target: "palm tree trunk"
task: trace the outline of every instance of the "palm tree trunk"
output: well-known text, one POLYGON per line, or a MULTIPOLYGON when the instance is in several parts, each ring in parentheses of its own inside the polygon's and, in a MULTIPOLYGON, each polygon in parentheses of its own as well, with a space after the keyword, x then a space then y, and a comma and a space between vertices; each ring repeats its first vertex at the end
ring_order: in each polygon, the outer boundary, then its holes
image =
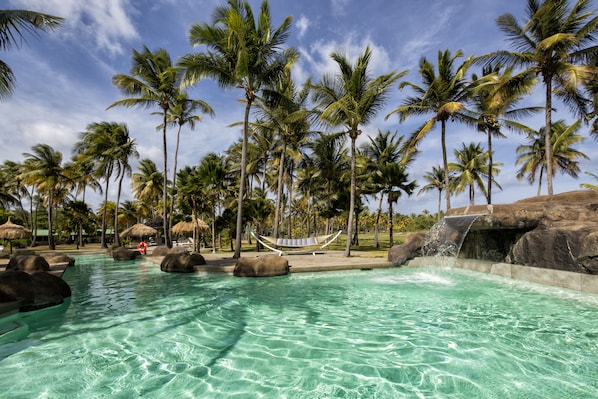
POLYGON ((382 192, 379 201, 379 205, 377 210, 375 223, 374 238, 374 246, 375 248, 379 248, 379 235, 378 237, 379 231, 379 222, 382 210, 383 194, 382 192))
POLYGON ((449 173, 447 156, 446 147, 446 120, 443 119, 441 122, 441 140, 442 148, 443 164, 445 176, 445 185, 446 207, 447 212, 451 208, 450 201, 450 197, 451 193, 450 186, 449 173))
POLYGON ((438 223, 441 219, 441 206, 442 190, 437 190, 439 191, 438 196, 438 204, 437 219, 438 223))
POLYGON ((350 134, 351 138, 351 175, 350 180, 351 180, 349 212, 348 216, 347 229, 347 242, 344 254, 345 258, 350 256, 351 243, 353 232, 353 223, 355 203, 356 187, 356 144, 357 132, 351 130, 350 134))
POLYGON ((249 114, 253 100, 252 96, 247 93, 246 96, 247 101, 244 118, 244 124, 242 145, 242 149, 240 171, 239 193, 237 203, 237 209, 236 232, 234 253, 233 258, 237 259, 241 257, 242 231, 243 223, 242 207, 243 209, 243 201, 245 192, 245 188, 247 148, 248 141, 249 119, 249 114))
POLYGON ((101 239, 101 248, 107 248, 106 235, 107 208, 108 196, 108 191, 109 185, 110 175, 106 175, 106 184, 104 200, 104 204, 102 216, 101 239))
POLYGON ((393 244, 393 228, 394 230, 393 221, 393 209, 391 195, 389 194, 389 221, 389 248, 392 248, 393 244))
MULTIPOLYGON (((174 156, 173 175, 172 184, 173 194, 171 199, 170 210, 170 215, 174 214, 174 200, 176 189, 176 183, 177 163, 179 147, 181 127, 179 123, 177 134, 175 150, 174 156)), ((172 216, 169 220, 169 232, 172 228, 172 216)))
POLYGON ((492 136, 490 128, 488 131, 488 155, 489 153, 488 162, 489 166, 488 177, 487 200, 487 204, 492 204, 491 196, 492 190, 493 170, 493 166, 492 143, 492 136))
POLYGON ((164 162, 163 166, 164 170, 163 183, 163 225, 165 241, 168 248, 172 248, 172 243, 170 235, 169 227, 168 214, 168 207, 167 203, 168 195, 167 185, 168 181, 167 176, 167 140, 166 135, 167 113, 164 109, 163 118, 163 132, 162 136, 163 146, 163 158, 164 162))
POLYGON ((114 237, 115 243, 117 246, 121 246, 119 234, 118 236, 118 220, 119 208, 120 198, 122 190, 122 184, 124 177, 125 173, 123 168, 118 184, 117 197, 115 209, 114 230, 114 237))
POLYGON ((549 76, 544 79, 546 87, 546 97, 545 120, 545 152, 546 164, 547 186, 548 195, 553 196, 553 185, 552 178, 553 174, 552 159, 552 142, 551 138, 552 134, 551 129, 551 119, 552 97, 552 76, 549 76))
POLYGON ((53 199, 53 194, 50 190, 48 201, 48 238, 49 250, 55 250, 55 244, 53 234, 53 219, 52 214, 53 216, 52 210, 54 198, 53 199))
POLYGON ((277 240, 279 233, 279 227, 280 213, 282 193, 283 180, 284 168, 284 164, 286 161, 285 157, 286 153, 286 141, 283 145, 283 149, 281 155, 279 165, 277 184, 277 190, 275 210, 275 215, 273 227, 273 238, 277 240))

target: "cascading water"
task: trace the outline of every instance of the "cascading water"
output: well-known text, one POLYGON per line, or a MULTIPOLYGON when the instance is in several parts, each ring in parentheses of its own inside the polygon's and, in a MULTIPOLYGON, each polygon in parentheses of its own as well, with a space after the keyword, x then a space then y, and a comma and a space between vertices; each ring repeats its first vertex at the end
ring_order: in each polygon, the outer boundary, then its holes
POLYGON ((422 256, 440 256, 457 258, 464 240, 472 225, 477 218, 483 215, 477 214, 475 215, 453 216, 443 218, 440 222, 436 223, 430 230, 426 236, 422 251, 422 256))

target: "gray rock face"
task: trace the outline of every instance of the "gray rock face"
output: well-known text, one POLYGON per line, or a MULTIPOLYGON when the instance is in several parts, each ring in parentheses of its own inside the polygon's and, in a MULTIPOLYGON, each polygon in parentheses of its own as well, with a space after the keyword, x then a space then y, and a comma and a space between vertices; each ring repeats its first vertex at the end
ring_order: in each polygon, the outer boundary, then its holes
POLYGON ((234 268, 233 275, 241 277, 267 277, 285 275, 289 273, 289 269, 288 260, 283 257, 275 255, 268 255, 252 258, 239 258, 234 268))
POLYGON ((387 259, 390 262, 395 266, 399 266, 409 260, 421 255, 421 249, 424 244, 426 232, 415 232, 407 234, 404 244, 394 245, 389 251, 387 259))
POLYGON ((165 272, 186 273, 191 273, 195 271, 194 266, 199 265, 205 265, 206 262, 203 256, 199 254, 177 253, 167 254, 162 261, 160 266, 161 270, 165 272))
POLYGON ((452 209, 446 214, 451 216, 481 214, 471 227, 470 233, 466 237, 459 254, 460 258, 480 259, 518 264, 551 269, 593 274, 598 274, 598 192, 590 190, 582 190, 547 196, 533 197, 505 205, 487 205, 452 209))

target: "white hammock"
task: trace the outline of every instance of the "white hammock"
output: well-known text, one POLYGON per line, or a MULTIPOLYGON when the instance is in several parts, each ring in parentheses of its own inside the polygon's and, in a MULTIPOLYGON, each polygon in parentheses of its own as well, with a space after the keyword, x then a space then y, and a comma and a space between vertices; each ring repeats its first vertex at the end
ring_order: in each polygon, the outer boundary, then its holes
POLYGON ((317 251, 321 250, 325 248, 338 238, 338 236, 342 233, 342 229, 337 232, 332 234, 306 238, 288 239, 283 238, 273 239, 272 237, 264 236, 258 236, 252 232, 251 235, 261 244, 266 248, 278 253, 279 257, 285 254, 312 253, 310 254, 315 255, 317 251), (298 251, 285 251, 279 248, 298 248, 303 249, 298 251), (309 247, 316 247, 312 249, 306 249, 309 247))

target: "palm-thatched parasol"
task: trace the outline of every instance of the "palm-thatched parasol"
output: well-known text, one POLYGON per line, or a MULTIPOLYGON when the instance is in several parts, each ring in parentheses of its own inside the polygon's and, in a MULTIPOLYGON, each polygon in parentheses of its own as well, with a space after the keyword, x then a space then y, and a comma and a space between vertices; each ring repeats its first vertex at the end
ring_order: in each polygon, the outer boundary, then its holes
POLYGON ((195 221, 182 221, 178 223, 172 227, 172 233, 177 234, 193 233, 196 227, 198 232, 205 232, 209 230, 209 226, 201 219, 195 219, 195 221), (197 227, 196 224, 194 224, 197 223, 197 227))
POLYGON ((10 216, 5 224, 0 225, 0 239, 8 239, 10 246, 10 252, 12 255, 12 240, 15 239, 29 238, 31 236, 31 232, 23 226, 11 222, 10 216))
POLYGON ((152 227, 148 226, 144 224, 138 223, 126 229, 119 234, 119 237, 122 238, 137 237, 142 238, 146 236, 151 236, 156 234, 157 230, 152 227))

